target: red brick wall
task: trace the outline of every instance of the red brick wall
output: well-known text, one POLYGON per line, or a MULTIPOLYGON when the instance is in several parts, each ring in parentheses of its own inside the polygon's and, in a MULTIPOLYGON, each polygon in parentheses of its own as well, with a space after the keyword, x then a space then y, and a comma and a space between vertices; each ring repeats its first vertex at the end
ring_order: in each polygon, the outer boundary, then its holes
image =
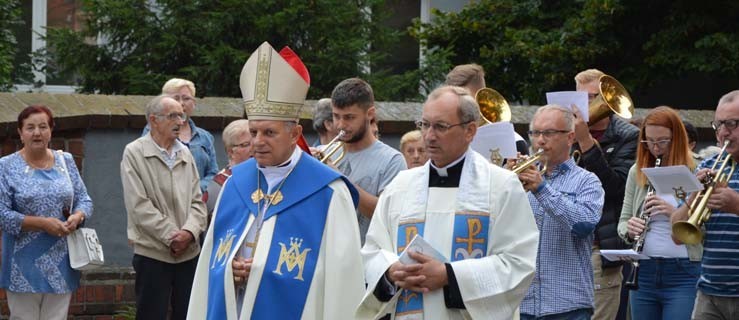
MULTIPOLYGON (((86 130, 80 129, 75 130, 69 130, 53 132, 49 147, 54 150, 63 150, 72 154, 79 171, 82 175, 82 169, 84 161, 84 138, 86 130)), ((23 148, 18 135, 1 138, 0 142, 2 142, 2 156, 10 154, 23 148)))
MULTIPOLYGON (((135 275, 132 268, 111 268, 107 267, 96 270, 83 272, 80 287, 77 291, 73 293, 70 305, 68 319, 73 319, 77 320, 88 319, 100 320, 107 319, 123 319, 123 317, 115 317, 114 315, 128 305, 135 305, 135 296, 134 285, 135 275)), ((6 319, 9 315, 6 295, 4 290, 0 288, 0 318, 6 319)))

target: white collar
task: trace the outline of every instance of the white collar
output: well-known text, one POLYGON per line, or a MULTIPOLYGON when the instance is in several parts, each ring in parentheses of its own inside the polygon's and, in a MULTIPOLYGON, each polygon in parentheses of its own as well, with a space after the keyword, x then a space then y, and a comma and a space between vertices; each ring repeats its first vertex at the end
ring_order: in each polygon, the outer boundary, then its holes
POLYGON ((296 146, 290 158, 284 162, 277 166, 273 166, 263 167, 257 165, 258 170, 264 175, 268 185, 268 193, 271 193, 272 189, 289 174, 296 165, 300 158, 303 151, 296 146))
POLYGON ((429 161, 431 168, 435 169, 439 175, 439 176, 443 177, 447 177, 448 175, 447 169, 457 164, 465 158, 466 154, 466 152, 462 154, 462 156, 457 159, 449 164, 441 168, 438 167, 433 164, 433 161, 429 161))

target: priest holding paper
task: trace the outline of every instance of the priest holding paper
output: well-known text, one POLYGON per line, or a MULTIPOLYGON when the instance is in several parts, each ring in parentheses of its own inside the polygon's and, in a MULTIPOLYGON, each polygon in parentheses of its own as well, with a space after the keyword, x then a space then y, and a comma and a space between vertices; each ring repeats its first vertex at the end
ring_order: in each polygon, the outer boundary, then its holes
POLYGON ((248 59, 242 71, 240 84, 245 103, 255 157, 234 167, 220 194, 198 263, 187 319, 344 319, 355 311, 364 289, 359 232, 355 213, 358 194, 349 181, 295 146, 302 135, 302 128, 297 122, 309 85, 308 71, 297 56, 288 47, 277 53, 266 41, 248 59))
POLYGON ((510 319, 517 317, 519 304, 532 279, 538 242, 538 232, 524 191, 517 177, 509 171, 492 165, 485 158, 468 147, 476 133, 479 116, 477 104, 467 91, 460 87, 444 86, 433 91, 424 105, 421 119, 417 124, 423 135, 430 161, 423 166, 400 172, 381 195, 362 250, 368 287, 356 314, 358 319, 375 319, 391 314, 394 319, 510 319), (417 234, 444 259, 425 250, 405 249, 417 234), (398 261, 400 255, 411 258, 410 264, 398 261))

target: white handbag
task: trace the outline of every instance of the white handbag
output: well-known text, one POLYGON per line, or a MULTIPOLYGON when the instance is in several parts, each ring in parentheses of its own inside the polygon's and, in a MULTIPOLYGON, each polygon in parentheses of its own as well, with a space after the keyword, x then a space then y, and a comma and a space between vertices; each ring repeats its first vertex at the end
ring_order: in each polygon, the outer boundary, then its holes
MULTIPOLYGON (((100 243, 95 230, 91 228, 79 228, 67 236, 67 241, 70 264, 73 269, 80 270, 88 270, 97 268, 104 265, 104 257, 102 245, 100 243)), ((67 176, 68 181, 72 184, 62 150, 57 151, 62 160, 63 167, 67 176)), ((70 211, 73 211, 74 196, 74 192, 70 206, 70 211)))

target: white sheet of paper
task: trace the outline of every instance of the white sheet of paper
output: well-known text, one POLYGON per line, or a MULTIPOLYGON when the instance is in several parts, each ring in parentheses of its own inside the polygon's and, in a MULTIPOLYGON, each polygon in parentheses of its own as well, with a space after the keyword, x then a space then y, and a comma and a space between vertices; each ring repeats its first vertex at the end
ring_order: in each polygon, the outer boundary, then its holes
POLYGON ((412 251, 414 252, 421 253, 441 262, 448 262, 446 258, 439 252, 434 248, 420 235, 416 234, 409 244, 406 247, 399 257, 399 261, 404 264, 419 263, 411 258, 408 252, 412 251))
POLYGON ((585 122, 589 121, 589 113, 588 96, 587 92, 581 91, 559 91, 557 92, 547 92, 546 95, 547 100, 547 104, 556 104, 564 107, 570 109, 572 105, 575 105, 579 110, 585 122))
POLYGON ((649 257, 643 254, 638 253, 632 249, 626 249, 624 250, 599 250, 602 256, 610 261, 631 261, 638 260, 649 259, 649 257))
POLYGON ((471 144, 471 148, 479 153, 487 159, 490 159, 492 152, 496 149, 505 158, 516 158, 517 154, 515 132, 513 128, 513 124, 509 122, 495 122, 497 123, 487 124, 482 126, 477 129, 477 132, 471 144))
POLYGON ((674 194, 676 189, 681 188, 684 192, 689 193, 702 190, 703 186, 687 166, 683 165, 673 166, 650 168, 643 168, 641 169, 648 179, 654 188, 657 194, 674 194))

